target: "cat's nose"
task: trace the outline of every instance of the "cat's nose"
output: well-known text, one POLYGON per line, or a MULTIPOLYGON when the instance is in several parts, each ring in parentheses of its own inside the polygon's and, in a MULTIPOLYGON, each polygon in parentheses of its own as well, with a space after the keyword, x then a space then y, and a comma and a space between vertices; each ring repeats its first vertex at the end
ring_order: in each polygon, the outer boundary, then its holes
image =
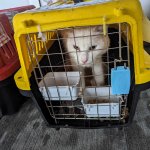
POLYGON ((82 60, 82 62, 84 65, 87 61, 88 60, 82 60))
POLYGON ((82 63, 84 63, 85 64, 88 60, 87 56, 85 55, 84 54, 81 58, 82 63))

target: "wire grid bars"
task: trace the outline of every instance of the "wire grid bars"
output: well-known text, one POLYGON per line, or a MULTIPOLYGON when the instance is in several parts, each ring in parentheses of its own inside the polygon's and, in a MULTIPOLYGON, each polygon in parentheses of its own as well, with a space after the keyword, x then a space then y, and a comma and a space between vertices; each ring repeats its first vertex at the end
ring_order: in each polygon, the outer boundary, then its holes
POLYGON ((126 67, 130 67, 129 36, 129 25, 125 23, 120 23, 118 24, 108 25, 108 31, 106 35, 104 35, 102 26, 74 27, 67 28, 44 32, 42 34, 43 38, 39 38, 37 33, 31 33, 26 36, 29 58, 32 64, 33 71, 37 84, 42 95, 46 106, 49 111, 50 116, 54 118, 56 123, 60 119, 70 119, 77 120, 75 119, 98 120, 107 120, 111 121, 115 120, 120 121, 124 121, 124 119, 128 117, 128 109, 127 105, 128 95, 112 95, 111 88, 110 79, 111 73, 111 69, 119 65, 123 65, 126 67), (52 47, 47 47, 48 43, 53 43, 52 47), (96 27, 101 29, 95 32, 96 27), (50 36, 51 34, 56 36, 50 36), (100 46, 104 44, 104 47, 100 46), (98 69, 94 67, 98 67, 98 69))

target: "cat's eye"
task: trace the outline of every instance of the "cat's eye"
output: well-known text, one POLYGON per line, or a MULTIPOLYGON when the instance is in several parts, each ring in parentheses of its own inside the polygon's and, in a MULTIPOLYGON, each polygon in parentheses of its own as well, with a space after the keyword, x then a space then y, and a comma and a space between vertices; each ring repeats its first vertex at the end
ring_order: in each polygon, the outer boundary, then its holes
POLYGON ((94 45, 90 47, 89 46, 89 50, 93 50, 98 46, 94 45))
POLYGON ((74 50, 75 48, 78 52, 80 50, 78 46, 74 45, 73 44, 74 50))

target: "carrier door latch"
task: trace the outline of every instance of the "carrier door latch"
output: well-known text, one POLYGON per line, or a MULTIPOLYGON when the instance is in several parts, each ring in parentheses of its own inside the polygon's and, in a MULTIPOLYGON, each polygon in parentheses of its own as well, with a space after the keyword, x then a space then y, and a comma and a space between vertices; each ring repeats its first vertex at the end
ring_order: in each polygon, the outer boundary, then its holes
POLYGON ((46 35, 45 34, 41 32, 41 28, 39 24, 37 27, 38 33, 38 38, 41 38, 44 43, 46 40, 46 35))

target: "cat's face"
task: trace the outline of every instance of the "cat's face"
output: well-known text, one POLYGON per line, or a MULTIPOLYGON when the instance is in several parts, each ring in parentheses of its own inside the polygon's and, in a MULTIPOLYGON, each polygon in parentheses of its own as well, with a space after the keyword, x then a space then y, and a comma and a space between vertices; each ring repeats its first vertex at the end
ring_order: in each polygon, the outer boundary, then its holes
POLYGON ((64 40, 64 43, 68 53, 69 53, 70 57, 72 60, 72 62, 76 62, 75 63, 85 67, 91 66, 92 64, 97 62, 100 56, 104 54, 107 50, 109 46, 109 40, 108 36, 104 36, 102 33, 102 27, 100 26, 96 27, 91 27, 91 29, 88 27, 81 28, 72 30, 70 31, 65 31, 63 37, 66 38, 66 37, 68 38, 64 40))

